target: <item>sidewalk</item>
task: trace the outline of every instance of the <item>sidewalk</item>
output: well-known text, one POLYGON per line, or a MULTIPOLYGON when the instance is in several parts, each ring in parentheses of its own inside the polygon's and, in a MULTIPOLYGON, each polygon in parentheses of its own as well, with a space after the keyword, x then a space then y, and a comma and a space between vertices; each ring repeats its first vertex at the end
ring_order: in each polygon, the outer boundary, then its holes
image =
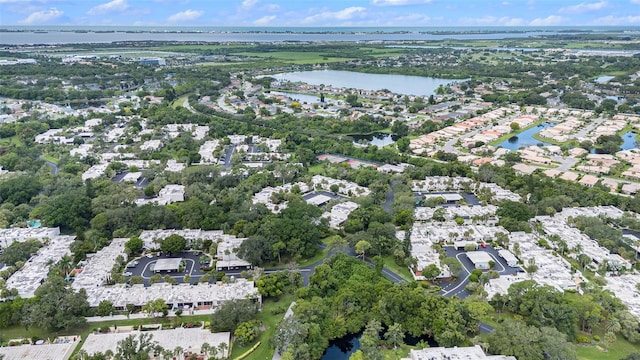
MULTIPOLYGON (((135 313, 128 316, 124 315, 117 315, 107 316, 99 317, 101 316, 90 317, 86 317, 87 322, 92 323, 92 322, 115 321, 120 321, 130 319, 136 319, 151 318, 152 316, 146 313, 135 313)), ((192 310, 184 311, 180 316, 184 316, 203 315, 212 314, 216 311, 213 309, 209 309, 207 310, 192 310)), ((169 311, 168 316, 175 316, 175 311, 169 311)))

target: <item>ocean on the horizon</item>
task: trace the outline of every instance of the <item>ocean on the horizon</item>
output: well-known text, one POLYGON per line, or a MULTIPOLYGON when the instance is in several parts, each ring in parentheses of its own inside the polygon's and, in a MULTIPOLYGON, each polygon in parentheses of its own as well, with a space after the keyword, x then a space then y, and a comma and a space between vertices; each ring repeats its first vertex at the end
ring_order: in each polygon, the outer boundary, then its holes
POLYGON ((164 26, 0 26, 0 44, 9 45, 94 43, 106 43, 126 41, 181 41, 204 42, 274 42, 297 41, 301 42, 334 41, 338 42, 373 41, 417 41, 455 39, 460 40, 495 40, 511 38, 522 38, 545 35, 580 33, 601 33, 640 34, 639 26, 623 27, 619 26, 527 27, 263 27, 183 26, 178 27, 164 26))

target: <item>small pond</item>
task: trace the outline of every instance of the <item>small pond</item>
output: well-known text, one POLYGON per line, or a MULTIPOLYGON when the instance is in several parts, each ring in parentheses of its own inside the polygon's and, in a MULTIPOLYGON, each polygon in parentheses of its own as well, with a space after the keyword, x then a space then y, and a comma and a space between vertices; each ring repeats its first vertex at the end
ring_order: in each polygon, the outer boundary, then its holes
POLYGON ((533 138, 534 134, 538 133, 545 128, 555 125, 554 123, 546 122, 538 125, 524 131, 506 140, 498 145, 502 147, 513 151, 517 150, 522 147, 535 146, 541 143, 546 146, 551 144, 533 138))
POLYGON ((366 135, 356 134, 349 135, 354 141, 352 142, 356 145, 375 145, 380 148, 394 143, 398 138, 397 136, 385 133, 374 133, 366 135))
MULTIPOLYGON (((623 142, 620 147, 620 150, 627 150, 631 149, 638 148, 638 144, 636 141, 636 134, 633 132, 629 131, 621 135, 623 142)), ((596 149, 591 149, 591 153, 595 154, 598 153, 602 153, 596 149)))
MULTIPOLYGON (((329 347, 325 351, 321 359, 322 360, 348 360, 351 355, 360 349, 360 338, 363 333, 358 333, 356 334, 349 334, 339 339, 334 340, 329 343, 329 347)), ((407 334, 404 339, 404 343, 411 346, 416 346, 420 341, 424 341, 429 347, 436 347, 439 345, 431 338, 426 336, 418 337, 414 337, 407 334)), ((381 338, 384 336, 382 333, 381 338)))
POLYGON ((597 78, 596 77, 595 82, 600 83, 606 83, 613 79, 616 76, 601 76, 597 78))

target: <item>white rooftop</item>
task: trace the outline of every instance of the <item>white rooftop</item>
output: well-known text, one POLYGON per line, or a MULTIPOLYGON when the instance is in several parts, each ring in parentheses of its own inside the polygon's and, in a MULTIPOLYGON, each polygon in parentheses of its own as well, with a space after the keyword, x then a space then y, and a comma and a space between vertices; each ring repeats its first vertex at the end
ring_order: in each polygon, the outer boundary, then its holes
POLYGON ((476 345, 472 347, 463 347, 445 348, 441 347, 431 348, 427 348, 419 350, 411 350, 408 358, 402 360, 517 360, 514 356, 494 355, 486 355, 479 345, 476 345))
POLYGON ((80 337, 60 338, 55 340, 53 344, 31 345, 27 345, 4 347, 0 347, 0 355, 4 355, 4 360, 58 360, 68 360, 80 340, 80 337), (73 342, 73 338, 77 339, 73 342))
POLYGON ((179 269, 180 263, 182 260, 182 258, 163 258, 157 260, 154 268, 154 272, 167 271, 176 271, 179 269))
POLYGON ((172 350, 179 346, 186 352, 190 352, 200 354, 200 349, 204 343, 217 347, 222 343, 230 344, 230 332, 213 333, 207 329, 197 328, 176 328, 176 329, 145 331, 144 332, 136 331, 118 333, 96 334, 90 334, 81 348, 90 355, 99 352, 105 353, 107 350, 116 351, 118 342, 124 339, 130 335, 134 335, 137 338, 139 334, 144 333, 152 335, 151 341, 156 343, 165 349, 172 350))
POLYGON ((10 289, 14 288, 18 290, 20 296, 24 298, 29 298, 35 296, 35 291, 47 277, 49 269, 48 265, 49 261, 56 262, 65 255, 71 255, 70 247, 76 236, 59 236, 51 239, 49 243, 40 249, 37 254, 33 256, 26 262, 22 268, 10 276, 6 283, 6 287, 10 289))

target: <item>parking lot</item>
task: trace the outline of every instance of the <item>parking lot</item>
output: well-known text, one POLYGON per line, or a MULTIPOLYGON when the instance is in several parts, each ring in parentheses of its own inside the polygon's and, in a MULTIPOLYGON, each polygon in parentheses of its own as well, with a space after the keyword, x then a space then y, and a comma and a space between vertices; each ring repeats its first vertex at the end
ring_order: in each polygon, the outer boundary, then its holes
MULTIPOLYGON (((437 284, 442 287, 441 294, 448 297, 455 296, 463 299, 470 295, 470 293, 464 289, 469 282, 469 276, 475 268, 474 264, 471 261, 466 255, 464 250, 458 250, 451 246, 446 246, 444 249, 448 257, 454 257, 459 260, 463 267, 463 270, 459 278, 452 282, 443 280, 437 281, 437 284)), ((488 253, 495 263, 494 269, 502 276, 510 276, 524 271, 519 267, 514 268, 509 266, 504 259, 498 255, 498 250, 487 244, 485 248, 479 247, 477 251, 483 251, 488 253)))
POLYGON ((179 283, 184 283, 184 276, 188 274, 191 278, 191 283, 197 282, 206 272, 201 271, 201 266, 210 266, 211 257, 202 253, 198 254, 194 252, 185 252, 175 255, 169 255, 161 254, 157 257, 157 253, 153 253, 150 257, 146 255, 134 260, 138 262, 134 267, 127 267, 123 272, 130 272, 132 276, 141 276, 144 280, 144 285, 149 285, 149 279, 156 274, 159 274, 163 277, 168 275, 179 283), (159 259, 170 259, 172 258, 182 258, 186 265, 183 271, 179 272, 178 271, 170 272, 163 271, 157 273, 152 270, 159 259), (209 261, 205 264, 200 264, 200 258, 203 256, 209 257, 209 261))

